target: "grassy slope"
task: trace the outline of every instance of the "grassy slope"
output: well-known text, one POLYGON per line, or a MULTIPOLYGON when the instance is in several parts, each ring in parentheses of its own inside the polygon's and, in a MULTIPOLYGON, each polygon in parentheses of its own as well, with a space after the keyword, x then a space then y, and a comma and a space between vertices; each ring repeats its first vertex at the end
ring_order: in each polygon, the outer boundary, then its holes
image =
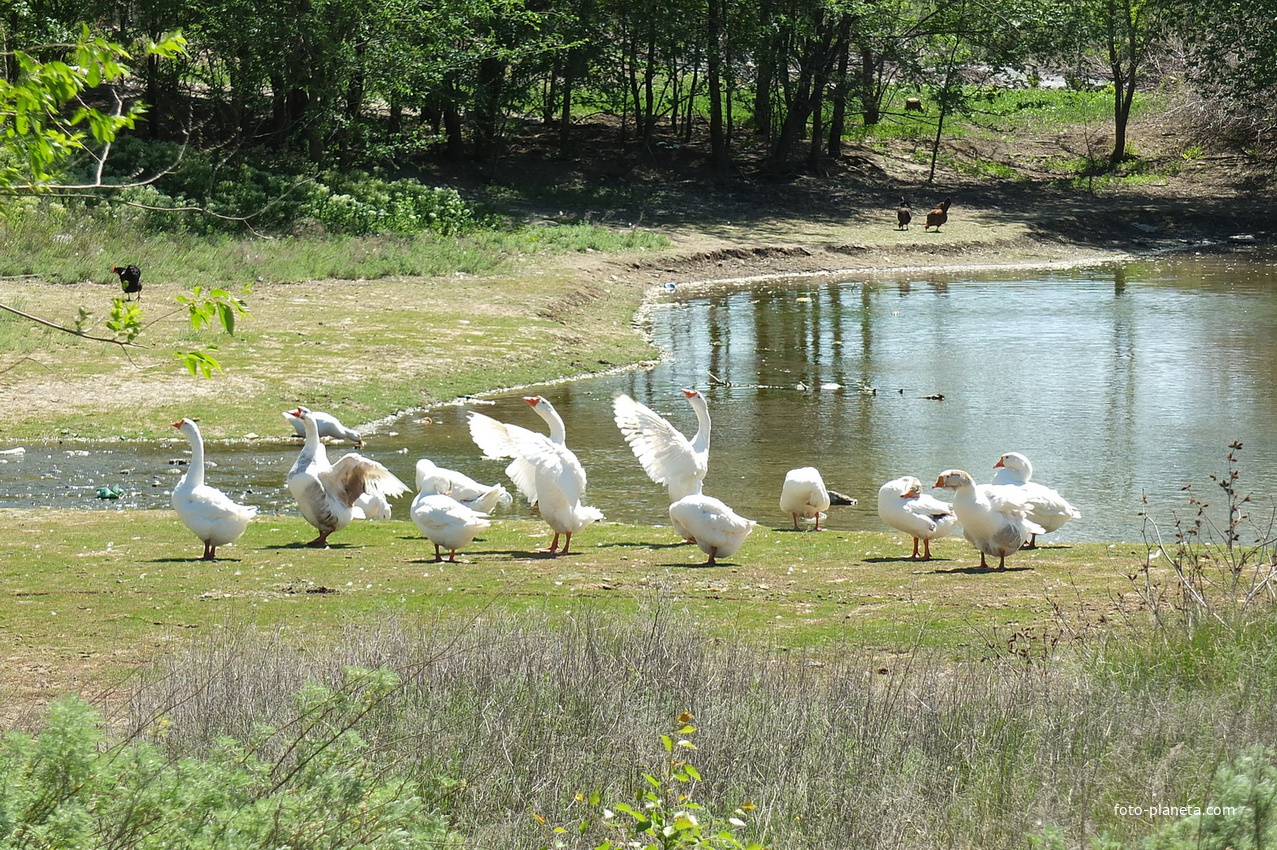
MULTIPOLYGON (((28 359, 17 361, 0 396, 9 402, 0 416, 0 437, 7 441, 50 439, 57 436, 155 438, 181 416, 201 417, 209 438, 234 437, 278 427, 279 410, 302 402, 355 423, 493 388, 564 377, 649 358, 655 353, 631 327, 642 287, 605 287, 558 272, 517 277, 422 278, 259 284, 248 300, 253 315, 239 324, 236 337, 190 331, 170 299, 177 288, 158 285, 147 292, 148 327, 141 339, 153 348, 123 350, 32 327, 16 332, 30 336, 28 359), (209 379, 189 377, 173 357, 175 351, 199 345, 215 345, 226 372, 209 379), (32 382, 54 392, 26 392, 32 382)), ((114 293, 100 286, 23 283, 21 297, 26 310, 71 324, 78 304, 104 304, 114 293)))

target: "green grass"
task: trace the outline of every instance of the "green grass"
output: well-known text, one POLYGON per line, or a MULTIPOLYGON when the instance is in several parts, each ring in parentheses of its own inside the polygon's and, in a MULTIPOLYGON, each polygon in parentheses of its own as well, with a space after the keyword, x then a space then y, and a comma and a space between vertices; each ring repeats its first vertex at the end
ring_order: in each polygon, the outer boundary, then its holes
POLYGON ((78 205, 28 204, 12 209, 0 223, 0 276, 37 275, 44 280, 60 283, 90 281, 118 283, 110 268, 132 262, 142 267, 144 287, 158 283, 224 287, 256 282, 293 282, 330 279, 375 280, 397 276, 483 275, 511 272, 519 257, 590 250, 609 252, 639 251, 665 247, 667 238, 641 230, 613 230, 586 224, 482 231, 460 236, 377 237, 307 236, 266 239, 145 231, 130 216, 100 209, 90 213, 78 205))
MULTIPOLYGON (((0 415, 0 434, 9 439, 154 437, 166 433, 166 424, 184 416, 204 417, 210 437, 238 437, 276 427, 282 407, 301 403, 328 410, 346 421, 361 422, 499 387, 554 380, 650 359, 656 353, 633 329, 633 317, 643 298, 643 285, 595 280, 558 267, 558 258, 581 252, 639 250, 663 244, 663 236, 576 225, 451 240, 416 240, 440 246, 465 246, 466 254, 485 257, 486 271, 504 265, 508 274, 473 274, 476 266, 441 260, 448 273, 421 277, 421 266, 404 265, 405 275, 377 276, 359 260, 396 246, 406 251, 427 249, 381 239, 260 242, 219 239, 157 241, 139 261, 145 271, 143 348, 125 350, 7 321, 0 328, 0 367, 7 367, 10 380, 41 382, 56 374, 60 389, 57 400, 11 407, 0 415), (176 297, 194 283, 228 285, 234 291, 253 270, 262 275, 245 298, 252 315, 237 322, 236 337, 207 332, 193 334, 176 297), (214 344, 225 372, 208 381, 189 377, 175 356, 179 351, 214 344), (227 394, 236 397, 234 422, 221 413, 227 394)), ((45 280, 0 281, 0 298, 21 298, 32 313, 71 327, 81 306, 95 314, 97 334, 118 290, 104 247, 96 251, 103 272, 87 282, 68 284, 45 280)), ((90 261, 66 251, 67 267, 52 278, 76 280, 90 261)), ((1 230, 16 241, 31 237, 1 230)))
POLYGON ((910 562, 900 535, 841 532, 802 533, 759 528, 739 555, 723 566, 702 569, 703 552, 678 543, 669 529, 606 524, 592 527, 572 540, 579 551, 559 559, 534 552, 549 541, 545 525, 527 521, 499 521, 454 564, 432 564, 433 549, 410 522, 357 523, 334 535, 328 550, 304 547, 314 530, 296 517, 262 516, 214 563, 199 562, 200 545, 170 511, 6 511, 0 549, 0 586, 8 600, 7 625, 33 656, 55 657, 74 666, 89 659, 99 674, 117 672, 171 642, 217 623, 236 622, 266 629, 283 626, 308 634, 336 632, 348 619, 390 609, 425 616, 468 616, 492 607, 566 617, 592 610, 604 616, 631 616, 657 598, 671 601, 699 627, 722 637, 747 635, 761 643, 818 650, 850 641, 891 649, 925 644, 959 656, 997 652, 1013 634, 1034 653, 1048 636, 1066 627, 1081 632, 1109 610, 1139 555, 1132 548, 1091 544, 1046 548, 1017 555, 1007 573, 971 573, 973 551, 960 539, 940 541, 932 563, 910 562))

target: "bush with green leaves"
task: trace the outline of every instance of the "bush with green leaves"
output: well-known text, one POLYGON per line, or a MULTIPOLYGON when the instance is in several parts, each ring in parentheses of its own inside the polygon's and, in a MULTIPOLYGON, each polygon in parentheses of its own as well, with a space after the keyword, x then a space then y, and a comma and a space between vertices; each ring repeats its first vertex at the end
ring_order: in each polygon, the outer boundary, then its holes
POLYGON ((472 230, 486 222, 454 189, 430 187, 409 179, 389 180, 366 173, 346 174, 326 173, 309 194, 309 201, 300 208, 299 214, 320 222, 330 232, 354 235, 411 235, 427 232, 446 235, 472 230))
POLYGON ((10 733, 0 749, 0 848, 76 848, 105 847, 252 850, 267 847, 318 848, 444 848, 461 846, 442 818, 429 811, 415 783, 373 762, 367 744, 352 730, 350 720, 380 701, 386 688, 397 684, 363 670, 352 678, 366 684, 333 690, 311 685, 299 698, 310 723, 281 738, 281 730, 261 728, 256 741, 222 740, 202 757, 169 758, 158 743, 140 740, 107 742, 100 713, 76 697, 67 697, 52 705, 46 727, 36 735, 10 733))
POLYGON ((1143 844, 1143 850, 1256 850, 1277 845, 1277 769, 1272 752, 1262 748, 1255 748, 1219 768, 1213 778, 1208 799, 1172 824, 1160 830, 1143 844))
POLYGON ((189 151, 171 143, 142 141, 131 137, 119 140, 111 156, 109 173, 118 179, 128 175, 160 175, 152 184, 120 190, 114 198, 132 206, 134 212, 119 211, 121 215, 139 214, 150 229, 205 234, 250 229, 257 232, 281 233, 317 227, 328 233, 346 235, 454 235, 493 225, 494 219, 480 212, 451 188, 433 187, 412 179, 391 179, 377 172, 314 172, 308 165, 285 155, 218 159, 210 154, 189 151))

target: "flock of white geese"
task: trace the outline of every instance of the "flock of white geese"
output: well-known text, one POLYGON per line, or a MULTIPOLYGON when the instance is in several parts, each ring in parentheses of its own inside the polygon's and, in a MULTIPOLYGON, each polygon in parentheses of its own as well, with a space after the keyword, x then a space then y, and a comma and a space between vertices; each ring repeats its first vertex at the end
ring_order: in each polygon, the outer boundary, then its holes
MULTIPOLYGON (((951 504, 925 493, 920 479, 905 475, 883 484, 878 493, 878 515, 887 525, 913 537, 912 559, 931 559, 930 540, 947 536, 961 523, 965 537, 980 554, 980 569, 989 569, 987 557, 996 555, 1001 570, 1008 555, 1036 545, 1036 538, 1082 515, 1055 490, 1033 481, 1028 458, 1013 451, 998 458, 991 484, 977 484, 969 473, 953 468, 940 473, 933 487, 955 491, 951 504)), ((613 400, 614 421, 650 480, 668 489, 670 522, 677 533, 707 554, 706 566, 737 553, 756 525, 702 490, 708 469, 711 424, 707 400, 700 391, 681 390, 697 417, 698 431, 689 439, 658 413, 622 393, 613 400)), ((565 422, 545 397, 529 396, 524 399, 546 424, 548 434, 472 412, 467 415, 471 437, 486 459, 510 459, 505 474, 555 534, 547 553, 568 554, 573 535, 605 516, 597 507, 584 504, 587 473, 566 443, 565 422)), ((376 461, 351 451, 331 463, 322 437, 344 439, 362 447, 361 437, 328 414, 299 407, 283 414, 306 440, 285 481, 304 518, 319 531, 310 546, 325 546, 329 536, 357 519, 383 519, 391 516, 389 500, 410 492, 409 486, 376 461)), ((489 524, 491 511, 511 498, 502 484, 485 485, 424 458, 416 464, 416 489, 409 516, 434 547, 437 562, 446 548, 449 562, 489 524)), ((204 443, 197 423, 189 418, 173 423, 191 442, 190 468, 172 491, 172 504, 184 524, 204 543, 203 559, 215 559, 217 548, 238 541, 257 512, 205 483, 204 443)), ((818 469, 808 466, 787 472, 778 502, 798 530, 802 519, 813 520, 817 531, 832 502, 818 469)))

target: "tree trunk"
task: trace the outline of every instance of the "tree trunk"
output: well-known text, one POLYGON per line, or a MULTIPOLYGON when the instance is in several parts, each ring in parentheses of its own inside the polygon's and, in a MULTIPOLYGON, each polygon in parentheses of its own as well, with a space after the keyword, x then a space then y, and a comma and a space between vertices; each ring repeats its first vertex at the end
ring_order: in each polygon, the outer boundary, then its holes
POLYGON ((863 43, 860 47, 860 61, 859 70, 860 96, 863 121, 866 126, 873 126, 881 121, 881 105, 876 83, 877 63, 870 46, 863 43))
MULTIPOLYGON (((754 128, 759 137, 766 142, 772 142, 774 126, 772 103, 772 91, 777 71, 779 47, 782 36, 779 34, 764 45, 757 58, 753 113, 754 128)), ((770 2, 764 2, 759 11, 760 25, 764 32, 772 25, 772 11, 770 2)))
POLYGON ((501 60, 493 58, 486 58, 480 61, 473 104, 473 119, 475 159, 479 162, 490 162, 495 155, 499 129, 503 87, 506 64, 501 60))
POLYGON ((722 85, 722 56, 724 25, 723 17, 725 0, 708 0, 708 30, 707 69, 710 107, 709 111, 710 165, 716 171, 726 171, 730 158, 724 128, 722 85))
POLYGON ((852 19, 850 15, 843 15, 840 23, 837 43, 834 50, 838 63, 832 95, 833 102, 828 132, 827 152, 830 157, 836 159, 842 155, 842 141, 846 128, 846 102, 849 95, 850 33, 852 19))

